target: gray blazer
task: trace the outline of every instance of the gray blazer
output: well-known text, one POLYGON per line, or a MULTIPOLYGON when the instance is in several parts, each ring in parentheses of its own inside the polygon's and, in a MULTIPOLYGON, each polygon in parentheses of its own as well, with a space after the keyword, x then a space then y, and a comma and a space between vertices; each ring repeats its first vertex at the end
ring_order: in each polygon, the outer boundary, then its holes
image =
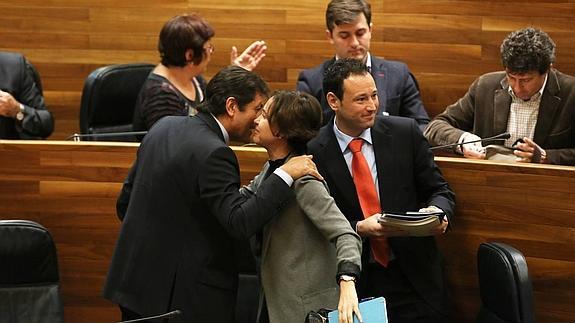
MULTIPOLYGON (((297 201, 291 201, 283 210, 280 215, 271 221, 264 227, 262 241, 261 268, 260 272, 263 291, 266 299, 270 322, 281 323, 303 322, 306 314, 310 311, 325 307, 337 309, 339 292, 336 276, 343 273, 359 276, 361 268, 361 239, 354 231, 329 194, 326 184, 310 176, 306 176, 295 181, 293 188, 297 201)), ((255 194, 269 166, 267 163, 260 174, 246 187, 241 190, 245 194, 255 194)))
MULTIPOLYGON (((425 134, 431 145, 439 145, 456 143, 464 131, 473 133, 483 138, 490 137, 506 131, 512 98, 508 92, 508 84, 504 72, 494 72, 483 75, 473 82, 465 96, 449 107, 442 113, 435 117, 426 129, 425 134)), ((552 164, 575 165, 575 78, 552 69, 549 73, 546 85, 542 96, 533 140, 547 152, 548 161, 552 164)))

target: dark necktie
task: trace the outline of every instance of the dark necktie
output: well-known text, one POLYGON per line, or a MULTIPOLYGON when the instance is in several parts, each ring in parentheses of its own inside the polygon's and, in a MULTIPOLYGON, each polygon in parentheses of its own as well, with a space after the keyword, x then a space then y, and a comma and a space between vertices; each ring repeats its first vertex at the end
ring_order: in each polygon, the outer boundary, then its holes
MULTIPOLYGON (((377 192, 370 169, 364 156, 361 151, 363 143, 363 139, 359 138, 355 138, 350 142, 349 147, 353 155, 352 164, 352 169, 353 179, 364 218, 367 218, 376 213, 380 213, 381 209, 377 192)), ((382 238, 370 237, 370 244, 374 259, 386 268, 389 261, 389 247, 386 238, 382 238)))

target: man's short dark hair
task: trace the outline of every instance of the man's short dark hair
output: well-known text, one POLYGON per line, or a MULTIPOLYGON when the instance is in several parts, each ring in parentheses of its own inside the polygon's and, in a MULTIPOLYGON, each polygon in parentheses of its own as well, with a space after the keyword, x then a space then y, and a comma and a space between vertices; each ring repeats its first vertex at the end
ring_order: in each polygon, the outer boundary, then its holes
POLYGON ((364 75, 369 74, 367 67, 363 62, 353 58, 346 58, 337 60, 329 66, 327 68, 324 73, 323 82, 323 92, 325 96, 330 92, 334 93, 338 99, 343 100, 344 86, 344 81, 352 75, 364 75))
POLYGON ((542 74, 548 71, 551 65, 555 60, 555 44, 548 34, 539 29, 530 27, 519 30, 513 32, 508 35, 503 42, 500 48, 502 62, 504 67, 511 72, 520 74, 528 72, 537 71, 542 74))
POLYGON ((197 65, 202 61, 206 54, 203 47, 206 42, 213 37, 215 33, 213 29, 206 20, 196 14, 184 15, 175 16, 165 23, 160 32, 158 44, 158 48, 161 58, 161 63, 165 66, 169 67, 173 66, 182 67, 189 63, 185 56, 186 51, 191 49, 193 52, 192 62, 197 65))
POLYGON ((269 92, 269 88, 263 79, 257 74, 237 66, 228 66, 217 73, 207 84, 205 101, 198 107, 198 110, 209 112, 216 116, 226 113, 226 100, 230 97, 234 97, 239 106, 240 111, 243 111, 245 105, 253 101, 257 94, 267 96, 269 92))
POLYGON ((322 124, 322 109, 320 104, 316 98, 308 93, 296 91, 282 91, 275 92, 267 112, 267 117, 271 128, 286 138, 291 148, 298 154, 305 154, 307 142, 316 136, 322 124))
POLYGON ((371 25, 371 6, 366 0, 332 0, 328 5, 326 11, 326 26, 329 31, 332 32, 336 25, 346 24, 354 22, 360 14, 364 14, 368 25, 371 25))

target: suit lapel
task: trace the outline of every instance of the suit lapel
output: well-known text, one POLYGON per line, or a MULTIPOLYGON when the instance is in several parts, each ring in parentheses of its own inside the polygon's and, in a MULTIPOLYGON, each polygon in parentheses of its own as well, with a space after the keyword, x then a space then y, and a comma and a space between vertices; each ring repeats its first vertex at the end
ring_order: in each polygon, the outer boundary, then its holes
POLYGON ((376 86, 378 90, 378 97, 379 103, 378 114, 380 114, 386 110, 387 96, 385 82, 385 77, 387 73, 387 70, 383 62, 377 59, 373 56, 371 56, 371 74, 374 79, 376 86))
POLYGON ((335 187, 329 190, 336 190, 342 193, 340 197, 344 199, 343 204, 359 208, 359 201, 357 197, 353 180, 341 151, 333 130, 333 124, 331 123, 324 127, 318 138, 321 148, 324 152, 323 156, 326 172, 325 176, 333 179, 332 182, 335 187))
POLYGON ((380 198, 380 203, 382 211, 398 211, 393 209, 394 201, 395 197, 393 192, 399 191, 396 184, 398 179, 395 176, 396 172, 394 159, 397 154, 392 141, 392 137, 386 125, 380 120, 377 120, 371 131, 374 149, 378 178, 378 186, 380 198))
POLYGON ((544 144, 546 138, 550 131, 555 119, 561 99, 557 95, 560 89, 556 73, 554 70, 550 70, 548 77, 546 86, 543 92, 543 95, 541 99, 534 136, 534 141, 540 145, 544 144))
POLYGON ((503 133, 507 131, 507 126, 510 110, 511 101, 511 97, 508 92, 508 88, 509 86, 505 76, 500 83, 502 88, 495 91, 494 100, 494 111, 493 126, 492 124, 493 130, 492 135, 503 133))
MULTIPOLYGON (((275 219, 275 217, 262 228, 262 239, 261 243, 262 245, 261 250, 262 254, 261 256, 264 262, 266 258, 271 236, 269 233, 271 226, 275 219)), ((260 171, 260 176, 258 176, 257 180, 254 180, 254 187, 257 195, 257 191, 261 185, 262 181, 264 180, 264 176, 267 172, 270 166, 269 162, 266 162, 263 167, 261 173, 260 171)))

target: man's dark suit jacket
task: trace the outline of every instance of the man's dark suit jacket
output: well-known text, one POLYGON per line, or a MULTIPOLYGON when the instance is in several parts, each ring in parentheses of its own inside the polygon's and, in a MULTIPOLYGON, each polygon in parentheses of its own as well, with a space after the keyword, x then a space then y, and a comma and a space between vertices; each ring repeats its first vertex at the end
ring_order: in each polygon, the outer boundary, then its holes
MULTIPOLYGON (((506 131, 509 117, 512 98, 508 91, 509 86, 504 71, 499 71, 483 75, 474 81, 465 96, 449 107, 442 113, 435 117, 426 130, 425 135, 432 145, 444 145, 458 142, 461 135, 465 131, 473 133, 483 138, 491 137, 506 131)), ((547 151, 548 162, 552 164, 575 165, 575 77, 564 74, 555 69, 551 69, 541 99, 533 141, 547 151)))
MULTIPOLYGON (((414 120, 406 118, 387 116, 378 116, 371 132, 378 174, 378 181, 381 207, 382 211, 414 211, 423 206, 434 205, 444 210, 452 225, 454 212, 454 194, 442 176, 434 160, 428 144, 414 120)), ((396 237, 387 239, 395 256, 407 278, 426 302, 442 313, 446 313, 446 302, 440 255, 434 237, 396 237)), ((351 175, 345 161, 333 129, 333 122, 321 128, 318 136, 309 143, 308 152, 312 155, 320 173, 325 179, 337 205, 354 227, 358 221, 364 219, 351 175)), ((362 261, 364 268, 369 261, 370 249, 367 238, 363 245, 362 261)))
MULTIPOLYGON (((390 115, 408 117, 416 120, 423 132, 423 130, 430 120, 420 98, 420 94, 415 79, 408 69, 407 65, 401 62, 385 60, 371 55, 371 74, 375 81, 378 92, 379 105, 378 114, 386 112, 390 115)), ((297 90, 309 93, 316 97, 321 104, 323 111, 323 120, 324 124, 328 124, 333 117, 334 113, 329 106, 324 93, 322 84, 324 73, 328 66, 333 63, 336 59, 331 59, 313 68, 304 70, 299 75, 297 83, 297 90)))
POLYGON ((118 200, 118 215, 123 222, 109 272, 104 292, 106 298, 141 315, 153 315, 176 309, 183 310, 183 322, 232 322, 237 288, 237 271, 234 255, 234 238, 248 238, 279 212, 294 196, 290 187, 278 176, 273 174, 266 179, 257 195, 247 198, 239 194, 240 180, 238 161, 232 150, 226 144, 219 126, 210 114, 200 113, 194 117, 169 116, 159 120, 145 137, 138 151, 137 158, 124 185, 118 200))
POLYGON ((51 114, 46 108, 40 84, 37 84, 34 78, 35 71, 22 54, 6 52, 0 52, 0 89, 11 94, 16 100, 24 105, 25 112, 25 116, 22 122, 16 120, 15 118, 0 116, 0 139, 32 139, 45 138, 51 135, 54 125, 53 119, 51 114))

